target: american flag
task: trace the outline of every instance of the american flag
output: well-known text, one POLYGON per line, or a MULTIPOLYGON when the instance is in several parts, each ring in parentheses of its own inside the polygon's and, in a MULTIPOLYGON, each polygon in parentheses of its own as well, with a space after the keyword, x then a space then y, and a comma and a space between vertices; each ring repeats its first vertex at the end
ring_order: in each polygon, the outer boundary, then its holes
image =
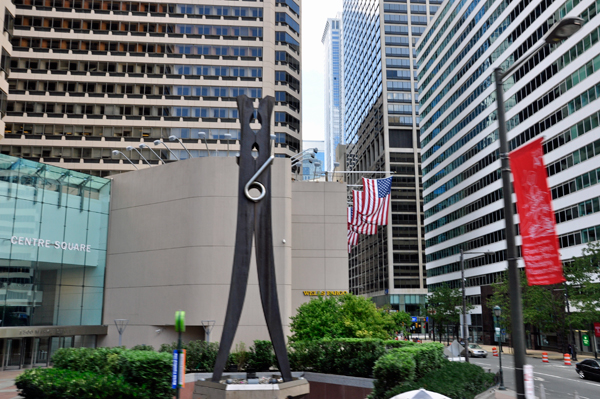
POLYGON ((358 244, 359 233, 349 230, 348 231, 348 253, 352 252, 351 251, 351 247, 358 244))
POLYGON ((348 221, 348 229, 358 233, 368 235, 372 235, 377 233, 377 225, 372 224, 364 222, 360 219, 355 219, 354 214, 353 207, 349 207, 347 211, 348 218, 347 223, 348 221))
POLYGON ((381 179, 369 179, 363 178, 363 192, 354 191, 353 202, 354 211, 353 220, 356 221, 355 225, 358 225, 358 220, 375 225, 387 225, 390 204, 392 177, 381 179))

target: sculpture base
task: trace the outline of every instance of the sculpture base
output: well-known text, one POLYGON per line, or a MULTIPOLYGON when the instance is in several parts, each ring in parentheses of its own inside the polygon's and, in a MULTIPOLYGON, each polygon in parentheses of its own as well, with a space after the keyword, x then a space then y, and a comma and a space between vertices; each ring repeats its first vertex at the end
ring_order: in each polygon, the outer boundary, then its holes
POLYGON ((301 379, 277 384, 222 384, 209 381, 196 381, 194 390, 193 399, 291 399, 301 399, 306 397, 310 392, 308 380, 301 379))

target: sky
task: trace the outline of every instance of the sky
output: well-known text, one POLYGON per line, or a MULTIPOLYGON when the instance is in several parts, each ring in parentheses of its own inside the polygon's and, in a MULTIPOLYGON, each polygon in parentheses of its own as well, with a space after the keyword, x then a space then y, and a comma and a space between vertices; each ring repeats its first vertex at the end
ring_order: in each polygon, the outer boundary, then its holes
POLYGON ((302 76, 302 125, 303 140, 324 140, 324 126, 325 122, 324 113, 324 46, 321 41, 327 18, 334 18, 337 12, 341 12, 343 7, 343 0, 302 0, 302 25, 301 29, 302 39, 302 62, 301 66, 302 76))

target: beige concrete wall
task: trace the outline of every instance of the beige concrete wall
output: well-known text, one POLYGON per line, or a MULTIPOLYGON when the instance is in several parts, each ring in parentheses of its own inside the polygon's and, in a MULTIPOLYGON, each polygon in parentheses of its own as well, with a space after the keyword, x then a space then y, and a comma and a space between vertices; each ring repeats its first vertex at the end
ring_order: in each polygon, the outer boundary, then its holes
MULTIPOLYGON (((175 310, 185 310, 188 329, 184 339, 204 339, 202 320, 215 320, 216 324, 211 334, 211 341, 220 341, 227 304, 233 259, 237 212, 238 167, 234 157, 202 157, 115 176, 113 180, 109 231, 104 314, 104 324, 110 325, 108 337, 101 339, 100 345, 116 345, 119 339, 113 319, 129 319, 129 324, 123 336, 123 344, 129 346, 142 343, 158 346, 177 339, 173 329, 175 310)), ((345 212, 345 186, 337 183, 292 183, 289 160, 277 158, 272 166, 273 206, 272 210, 274 250, 279 299, 285 334, 289 336, 289 319, 299 304, 309 299, 301 294, 306 289, 348 290, 345 212)), ((242 341, 250 345, 254 339, 269 339, 259 295, 255 260, 251 264, 248 289, 235 343, 242 341)))
POLYGON ((310 296, 304 295, 304 291, 348 291, 348 273, 346 195, 346 185, 335 182, 308 182, 296 181, 292 186, 292 235, 293 239, 292 254, 292 305, 294 314, 298 306, 309 300, 310 296))

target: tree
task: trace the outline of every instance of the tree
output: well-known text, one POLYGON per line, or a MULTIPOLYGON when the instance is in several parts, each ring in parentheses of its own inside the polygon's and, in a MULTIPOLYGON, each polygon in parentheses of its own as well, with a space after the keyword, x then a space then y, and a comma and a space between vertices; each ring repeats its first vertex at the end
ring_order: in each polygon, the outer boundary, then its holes
POLYGON ((595 321, 600 321, 600 286, 598 279, 600 260, 600 242, 594 242, 589 244, 582 252, 583 256, 575 258, 570 262, 566 262, 564 269, 565 278, 567 279, 567 284, 565 284, 565 295, 570 304, 571 314, 567 316, 569 324, 572 324, 573 328, 586 329, 590 328, 591 323, 595 321))
POLYGON ((403 318, 395 313, 389 313, 381 309, 377 309, 372 301, 361 296, 355 296, 350 294, 336 297, 324 297, 320 296, 303 304, 298 308, 296 316, 291 317, 292 321, 290 327, 292 334, 288 339, 292 342, 317 340, 327 338, 372 338, 389 339, 392 334, 398 330, 398 322, 402 322, 403 318))
MULTIPOLYGON (((563 271, 566 282, 562 284, 543 286, 529 286, 525 271, 520 269, 521 277, 523 320, 525 324, 530 324, 543 332, 556 332, 565 351, 567 332, 571 328, 588 329, 592 321, 600 319, 600 285, 598 281, 598 275, 600 260, 600 242, 589 243, 582 252, 582 256, 565 262, 563 271), (569 301, 570 315, 566 311, 566 301, 569 301)), ((497 305, 503 309, 500 323, 507 331, 511 332, 508 273, 501 280, 493 285, 494 293, 488 301, 488 307, 492 308, 497 305)))
MULTIPOLYGON (((524 324, 529 324, 541 331, 556 331, 558 335, 564 337, 565 327, 564 301, 563 294, 556 290, 561 288, 561 285, 540 286, 536 285, 530 286, 524 269, 520 269, 520 278, 522 301, 522 308, 524 324)), ((493 284, 494 292, 486 304, 491 308, 498 306, 503 310, 499 321, 500 326, 510 334, 512 331, 510 307, 510 289, 509 285, 508 272, 505 272, 502 279, 498 282, 493 284)))
MULTIPOLYGON (((447 285, 443 285, 435 290, 428 298, 428 310, 429 316, 438 328, 440 335, 440 342, 441 340, 441 334, 443 326, 453 325, 455 330, 460 323, 460 316, 462 313, 462 291, 458 289, 452 289, 447 285)), ((473 308, 473 305, 467 303, 467 312, 473 308)))

